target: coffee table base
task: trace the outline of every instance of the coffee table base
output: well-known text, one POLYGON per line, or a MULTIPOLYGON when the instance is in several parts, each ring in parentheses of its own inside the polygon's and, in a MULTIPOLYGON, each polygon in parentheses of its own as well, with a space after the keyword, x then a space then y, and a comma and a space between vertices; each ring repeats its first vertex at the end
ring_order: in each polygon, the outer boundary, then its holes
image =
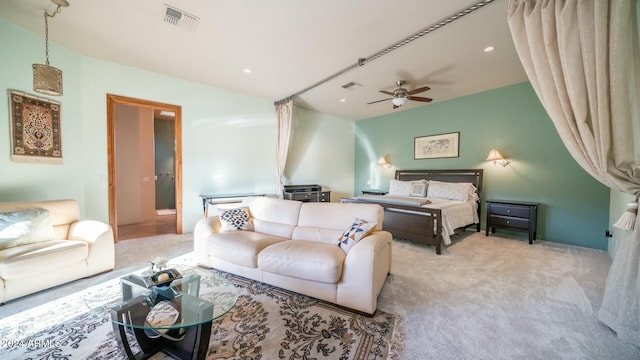
POLYGON ((132 309, 127 310, 112 310, 113 326, 117 342, 125 351, 129 359, 146 359, 160 351, 176 359, 205 359, 208 349, 212 325, 211 321, 195 326, 187 327, 180 329, 173 329, 164 334, 160 334, 150 337, 148 334, 149 330, 127 326, 116 322, 132 309), (133 333, 136 341, 141 348, 141 352, 134 354, 127 336, 127 332, 133 333))

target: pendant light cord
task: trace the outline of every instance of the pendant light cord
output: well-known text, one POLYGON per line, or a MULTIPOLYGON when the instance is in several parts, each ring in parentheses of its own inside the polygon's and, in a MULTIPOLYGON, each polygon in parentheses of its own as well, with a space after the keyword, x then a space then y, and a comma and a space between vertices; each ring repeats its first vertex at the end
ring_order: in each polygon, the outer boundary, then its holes
POLYGON ((45 29, 45 47, 46 65, 49 66, 49 54, 48 33, 48 17, 55 17, 55 15, 61 12, 61 7, 59 4, 52 14, 49 14, 46 10, 44 11, 45 29))

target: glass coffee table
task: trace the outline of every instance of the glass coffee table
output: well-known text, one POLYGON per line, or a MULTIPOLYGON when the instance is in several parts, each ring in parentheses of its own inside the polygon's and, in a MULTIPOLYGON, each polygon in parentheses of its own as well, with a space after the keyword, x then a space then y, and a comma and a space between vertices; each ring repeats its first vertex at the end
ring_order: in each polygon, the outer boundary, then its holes
POLYGON ((130 359, 145 359, 160 351, 175 358, 182 359, 204 359, 207 353, 213 321, 224 315, 234 307, 238 297, 236 288, 228 280, 214 272, 197 267, 177 265, 161 272, 167 275, 151 276, 146 269, 129 269, 98 276, 91 284, 102 288, 99 296, 85 297, 84 302, 95 313, 112 321, 116 340, 130 359), (140 350, 136 352, 136 343, 140 350))

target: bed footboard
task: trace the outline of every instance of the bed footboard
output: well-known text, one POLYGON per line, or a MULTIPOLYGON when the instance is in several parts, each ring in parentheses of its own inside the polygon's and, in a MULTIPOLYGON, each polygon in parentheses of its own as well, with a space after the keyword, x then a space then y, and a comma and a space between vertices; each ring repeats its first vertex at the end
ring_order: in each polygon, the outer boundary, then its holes
POLYGON ((441 255, 442 238, 441 231, 442 225, 441 210, 387 203, 370 201, 354 198, 343 198, 340 202, 347 203, 372 203, 380 205, 384 208, 384 212, 383 229, 390 232, 394 238, 400 238, 435 247, 437 255, 441 255))

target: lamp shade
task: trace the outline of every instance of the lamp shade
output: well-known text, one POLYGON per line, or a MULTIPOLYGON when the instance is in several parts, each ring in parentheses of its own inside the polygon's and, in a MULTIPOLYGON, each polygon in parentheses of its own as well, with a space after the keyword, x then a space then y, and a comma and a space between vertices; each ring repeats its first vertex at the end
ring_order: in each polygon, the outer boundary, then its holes
POLYGON ((490 150, 489 154, 486 160, 488 161, 492 161, 503 160, 504 158, 497 150, 493 149, 491 150, 490 150))
POLYGON ((392 99, 392 103, 397 106, 402 106, 406 101, 407 100, 406 97, 395 97, 392 99))
POLYGON ((40 64, 33 64, 33 90, 37 92, 49 95, 58 96, 63 95, 63 90, 62 71, 52 66, 40 64))

